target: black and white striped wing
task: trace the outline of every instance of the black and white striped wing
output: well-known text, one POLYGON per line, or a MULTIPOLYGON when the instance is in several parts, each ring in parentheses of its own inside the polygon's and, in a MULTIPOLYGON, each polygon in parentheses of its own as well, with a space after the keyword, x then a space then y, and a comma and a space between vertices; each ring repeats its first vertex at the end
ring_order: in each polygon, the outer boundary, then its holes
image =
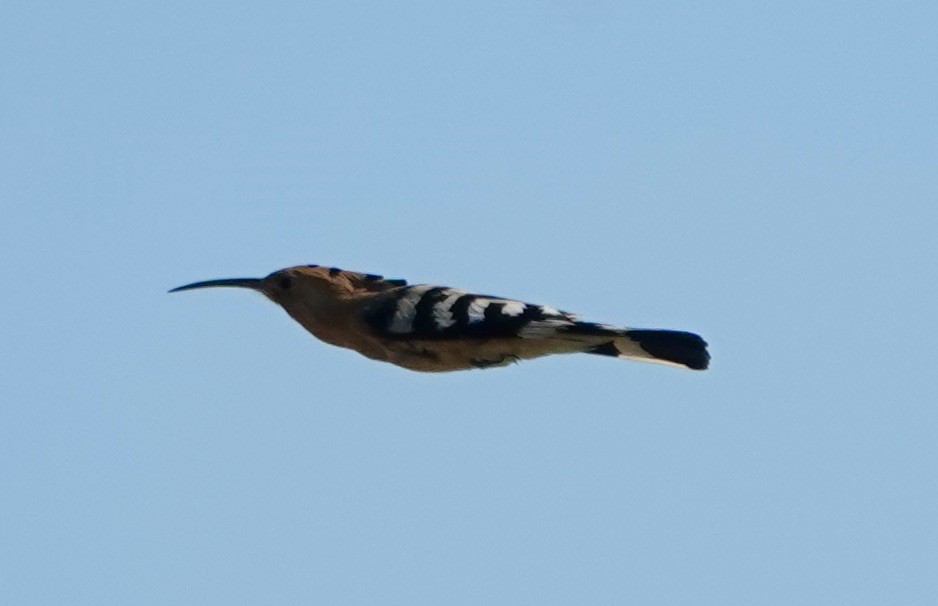
POLYGON ((366 309, 364 319, 373 331, 386 340, 400 342, 404 355, 397 363, 422 370, 451 370, 470 367, 485 368, 550 354, 577 351, 605 356, 662 362, 697 369, 707 368, 709 360, 706 344, 698 335, 681 331, 634 329, 578 320, 575 315, 542 305, 535 305, 494 296, 472 294, 456 289, 426 285, 413 285, 382 293, 366 309), (439 346, 434 348, 430 341, 436 341, 439 346))
POLYGON ((451 288, 426 285, 413 285, 387 293, 366 313, 365 320, 372 329, 383 336, 393 338, 440 340, 467 339, 492 339, 516 337, 533 338, 550 335, 558 331, 582 324, 576 321, 576 315, 546 306, 530 304, 494 296, 473 294, 451 288))

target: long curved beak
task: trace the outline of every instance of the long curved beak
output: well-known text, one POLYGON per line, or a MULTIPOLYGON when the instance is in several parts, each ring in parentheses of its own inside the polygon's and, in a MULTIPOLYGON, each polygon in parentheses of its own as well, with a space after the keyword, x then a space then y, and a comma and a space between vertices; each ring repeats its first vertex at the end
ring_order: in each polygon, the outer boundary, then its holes
POLYGON ((262 279, 256 278, 233 278, 229 279, 221 279, 202 281, 189 284, 174 288, 167 292, 171 293, 188 290, 211 287, 234 287, 247 288, 258 291, 263 292, 262 285, 262 279))

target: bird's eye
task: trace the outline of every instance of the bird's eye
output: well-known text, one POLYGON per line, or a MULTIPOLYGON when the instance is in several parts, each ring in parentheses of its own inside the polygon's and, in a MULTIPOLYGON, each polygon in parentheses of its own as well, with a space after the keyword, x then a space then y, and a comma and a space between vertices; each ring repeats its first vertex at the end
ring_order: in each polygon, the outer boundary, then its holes
POLYGON ((292 279, 288 276, 284 276, 279 279, 278 285, 281 289, 286 290, 290 289, 292 285, 292 279))

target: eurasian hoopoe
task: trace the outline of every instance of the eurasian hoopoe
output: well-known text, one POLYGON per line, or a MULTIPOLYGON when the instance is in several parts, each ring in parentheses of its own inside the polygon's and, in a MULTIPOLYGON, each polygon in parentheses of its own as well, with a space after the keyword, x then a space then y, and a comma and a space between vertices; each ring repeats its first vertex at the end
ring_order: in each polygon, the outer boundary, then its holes
POLYGON ((446 371, 503 366, 521 360, 559 353, 579 352, 677 365, 699 370, 707 369, 710 358, 705 340, 695 334, 681 331, 634 329, 581 321, 573 314, 542 305, 534 305, 494 296, 471 294, 457 289, 427 285, 407 285, 407 281, 313 265, 285 268, 262 278, 243 278, 202 281, 175 288, 171 292, 207 287, 242 287, 262 292, 316 337, 330 344, 355 350, 365 356, 417 371, 446 371))

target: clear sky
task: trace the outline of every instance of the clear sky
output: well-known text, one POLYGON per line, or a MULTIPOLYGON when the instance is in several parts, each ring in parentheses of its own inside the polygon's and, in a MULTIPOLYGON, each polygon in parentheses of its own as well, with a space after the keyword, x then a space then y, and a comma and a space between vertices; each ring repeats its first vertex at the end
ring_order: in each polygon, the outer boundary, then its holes
POLYGON ((0 7, 0 266, 6 290, 0 321, 0 598, 3 604, 707 604, 938 604, 938 381, 935 368, 938 201, 938 5, 932 2, 524 3, 57 3, 14 1, 0 7), (546 303, 600 321, 698 331, 711 343, 713 367, 705 374, 589 356, 559 356, 495 370, 426 376, 320 344, 259 295, 228 289, 166 295, 166 289, 200 279, 253 276, 305 262, 330 265, 546 303))

